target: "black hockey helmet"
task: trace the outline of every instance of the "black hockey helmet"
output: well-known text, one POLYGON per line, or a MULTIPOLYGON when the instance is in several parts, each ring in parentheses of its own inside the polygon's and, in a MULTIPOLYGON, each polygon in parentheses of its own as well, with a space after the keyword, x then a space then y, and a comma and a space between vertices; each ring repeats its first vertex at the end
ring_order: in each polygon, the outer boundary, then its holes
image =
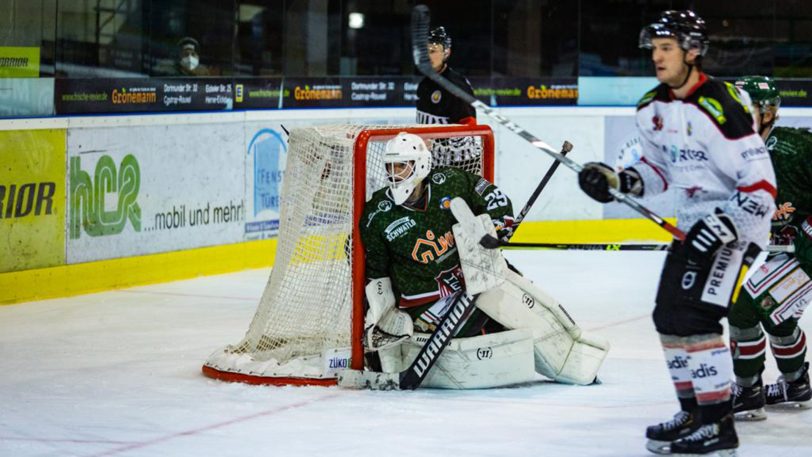
POLYGON ((646 26, 641 30, 639 38, 639 48, 652 49, 651 40, 655 38, 675 38, 683 50, 687 52, 692 49, 697 49, 700 56, 704 56, 708 49, 709 45, 705 21, 690 10, 669 10, 663 12, 658 20, 646 26))
POLYGON ((450 37, 443 26, 439 26, 430 31, 428 38, 428 44, 437 44, 442 45, 446 49, 450 49, 452 45, 452 41, 450 37))

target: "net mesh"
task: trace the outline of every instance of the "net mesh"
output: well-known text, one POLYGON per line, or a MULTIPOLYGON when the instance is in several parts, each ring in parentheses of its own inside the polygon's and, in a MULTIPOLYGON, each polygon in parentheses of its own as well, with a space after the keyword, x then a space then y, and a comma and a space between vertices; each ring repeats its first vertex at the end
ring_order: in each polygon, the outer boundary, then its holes
POLYGON ((387 186, 382 156, 387 141, 400 131, 416 133, 432 142, 433 164, 459 167, 479 174, 483 173, 483 137, 467 137, 461 154, 449 153, 449 138, 459 134, 447 131, 449 126, 371 126, 343 125, 301 128, 291 131, 280 201, 280 225, 275 263, 255 315, 243 340, 216 352, 206 361, 206 366, 218 372, 229 372, 264 377, 335 378, 337 368, 346 368, 346 363, 328 363, 333 360, 347 360, 352 344, 353 296, 352 292, 353 270, 362 266, 353 265, 352 247, 357 215, 352 214, 357 198, 368 200, 374 191, 387 186), (361 165, 365 167, 366 179, 364 189, 354 189, 354 176, 361 165), (365 148, 359 140, 362 131, 367 139, 365 148))

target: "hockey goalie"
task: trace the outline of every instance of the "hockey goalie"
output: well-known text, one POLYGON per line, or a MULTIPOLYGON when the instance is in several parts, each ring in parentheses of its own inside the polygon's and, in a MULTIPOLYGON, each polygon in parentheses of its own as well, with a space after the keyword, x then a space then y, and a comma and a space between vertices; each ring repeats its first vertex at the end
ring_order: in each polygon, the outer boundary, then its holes
POLYGON ((485 249, 479 241, 487 235, 506 241, 513 233, 512 205, 507 196, 492 183, 475 174, 451 167, 432 168, 430 153, 422 138, 402 132, 387 144, 383 159, 388 180, 387 186, 377 191, 367 203, 359 224, 366 257, 367 284, 365 290, 368 306, 365 317, 365 341, 368 372, 346 372, 339 377, 339 385, 351 387, 373 387, 369 373, 398 373, 410 366, 442 321, 463 300, 473 301, 473 305, 460 320, 445 348, 428 355, 435 363, 422 380, 422 386, 442 388, 483 388, 533 381, 538 373, 558 382, 583 385, 593 384, 610 345, 601 339, 585 336, 558 302, 509 266, 498 249, 485 249))

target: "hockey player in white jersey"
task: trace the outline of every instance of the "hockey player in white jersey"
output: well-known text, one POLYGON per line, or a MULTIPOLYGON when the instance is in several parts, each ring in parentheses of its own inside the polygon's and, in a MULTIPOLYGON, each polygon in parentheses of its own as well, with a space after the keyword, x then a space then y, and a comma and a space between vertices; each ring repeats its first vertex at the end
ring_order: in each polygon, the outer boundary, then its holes
POLYGON ((660 193, 671 187, 675 188, 678 228, 687 233, 685 241, 673 240, 660 277, 653 318, 681 407, 672 420, 647 428, 648 449, 656 453, 734 455, 739 442, 734 426, 730 396, 732 361, 720 322, 738 295, 745 272, 767 241, 776 192, 775 177, 765 144, 754 129, 749 97, 730 84, 716 80, 702 72, 701 61, 709 45, 704 21, 691 11, 665 11, 657 21, 643 28, 640 35, 640 47, 651 50, 659 86, 644 95, 637 106, 636 122, 642 145, 642 162, 618 173, 604 163, 588 163, 579 175, 579 186, 593 198, 604 203, 614 200, 608 192, 609 186, 635 196, 648 196, 660 193))

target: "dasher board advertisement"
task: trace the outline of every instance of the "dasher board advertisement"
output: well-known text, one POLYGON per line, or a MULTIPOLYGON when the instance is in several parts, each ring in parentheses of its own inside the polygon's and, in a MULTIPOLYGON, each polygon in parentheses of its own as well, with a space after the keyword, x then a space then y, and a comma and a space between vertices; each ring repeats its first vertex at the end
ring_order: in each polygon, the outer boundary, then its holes
POLYGON ((244 131, 239 123, 216 124, 131 126, 118 128, 76 128, 68 131, 68 192, 67 251, 68 263, 75 263, 172 251, 241 242, 246 214, 244 198, 244 131))
POLYGON ((65 199, 65 129, 46 129, 25 131, 0 131, 0 220, 0 273, 62 265, 65 260, 65 233, 64 229, 65 213, 64 203, 65 199))

